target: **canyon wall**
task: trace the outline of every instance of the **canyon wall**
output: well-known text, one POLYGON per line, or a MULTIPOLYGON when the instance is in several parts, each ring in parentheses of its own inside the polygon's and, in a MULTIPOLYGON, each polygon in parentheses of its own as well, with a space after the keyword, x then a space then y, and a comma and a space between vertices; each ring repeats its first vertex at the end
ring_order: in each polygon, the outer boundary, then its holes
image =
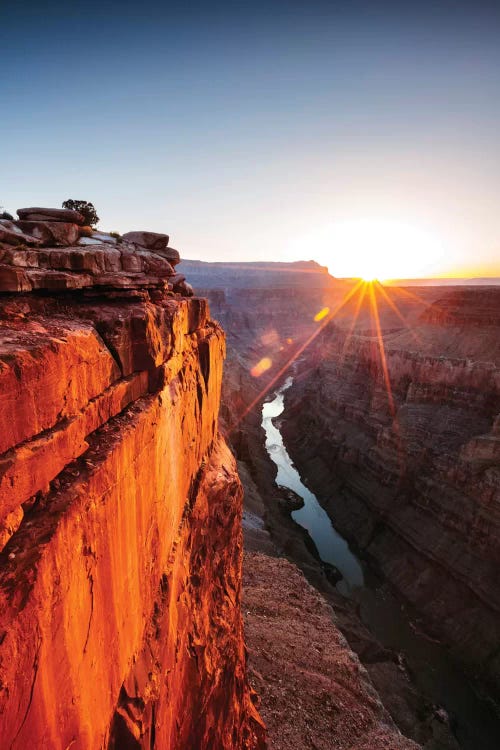
POLYGON ((242 491, 233 459, 219 433, 217 424, 225 343, 222 329, 210 319, 206 300, 171 293, 171 267, 143 249, 99 247, 59 249, 40 270, 41 252, 22 248, 3 256, 0 279, 6 282, 0 300, 0 745, 5 748, 62 749, 194 748, 264 748, 263 727, 255 709, 247 680, 241 616, 241 522, 242 491), (91 259, 119 262, 138 253, 136 268, 110 277, 91 259), (143 259, 156 264, 157 273, 139 266, 143 259))
POLYGON ((331 325, 320 334, 302 363, 294 384, 286 396, 286 420, 282 430, 293 459, 326 508, 336 527, 370 559, 399 593, 414 606, 433 635, 444 640, 475 673, 500 693, 500 591, 497 572, 500 561, 500 362, 500 289, 474 290, 452 291, 426 309, 415 327, 382 332, 382 336, 350 335, 331 325))

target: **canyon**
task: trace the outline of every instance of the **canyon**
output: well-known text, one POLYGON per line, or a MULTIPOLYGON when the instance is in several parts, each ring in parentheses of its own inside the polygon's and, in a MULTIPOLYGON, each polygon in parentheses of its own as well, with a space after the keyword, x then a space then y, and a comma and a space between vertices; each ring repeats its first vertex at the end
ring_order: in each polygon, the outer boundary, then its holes
POLYGON ((292 456, 316 490, 336 527, 367 556, 390 584, 422 616, 429 631, 450 646, 453 653, 498 695, 500 680, 498 649, 500 642, 497 572, 499 548, 498 510, 500 499, 500 480, 498 415, 500 411, 500 289, 452 290, 421 312, 418 324, 378 336, 349 335, 332 325, 325 328, 309 352, 307 373, 301 378, 300 366, 293 388, 287 394, 287 419, 283 431, 292 456))
POLYGON ((495 709, 488 704, 496 695, 497 590, 494 573, 497 553, 495 504, 498 500, 498 316, 500 307, 497 288, 420 286, 406 289, 372 285, 376 311, 367 285, 356 287, 356 280, 324 280, 319 266, 284 268, 272 263, 249 269, 232 263, 224 276, 223 264, 216 264, 212 275, 189 276, 196 289, 209 277, 215 286, 203 289, 227 333, 231 351, 223 385, 222 422, 236 456, 245 491, 244 527, 246 547, 253 553, 288 557, 333 607, 335 621, 367 669, 393 719, 405 733, 426 748, 495 747, 499 729, 495 709), (322 560, 310 535, 291 519, 302 500, 275 484, 276 469, 265 449, 260 410, 291 373, 294 383, 285 393, 285 412, 278 422, 289 452, 305 483, 316 495, 339 531, 353 546, 367 568, 368 588, 347 602, 338 592, 338 573, 322 560), (255 374, 255 364, 265 357, 270 364, 266 371, 255 374), (248 293, 248 270, 255 288, 248 293), (438 707, 442 696, 450 714, 438 707))
MULTIPOLYGON (((243 493, 238 467, 249 488, 247 503, 252 506, 251 480, 242 461, 237 466, 224 437, 251 446, 238 411, 230 406, 233 378, 242 385, 253 378, 241 367, 241 350, 230 348, 220 431, 218 422, 226 341, 222 328, 176 266, 180 259, 166 235, 137 231, 119 238, 85 228, 78 214, 35 208, 20 210, 21 221, 4 221, 0 247, 0 732, 2 747, 15 749, 86 750, 251 750, 307 746, 407 750, 418 747, 398 731, 364 668, 339 631, 331 607, 292 564, 278 558, 270 534, 257 519, 259 541, 273 554, 248 550, 245 566, 245 640, 242 609, 243 493), (297 695, 308 684, 312 698, 298 707, 297 695), (308 629, 303 629, 303 611, 308 611, 308 629), (294 705, 299 708, 300 721, 294 721, 294 705)), ((255 354, 271 345, 276 366, 299 343, 319 300, 315 292, 287 325, 290 341, 282 350, 276 336, 252 342, 255 354)), ((242 405, 261 395, 254 377, 252 390, 240 394, 242 405)), ((253 339, 257 329, 243 333, 236 325, 234 336, 253 339)), ((275 303, 286 310, 287 290, 275 303)), ((323 281, 330 285, 325 269, 318 269, 323 281)), ((267 482, 273 480, 262 463, 267 482)))

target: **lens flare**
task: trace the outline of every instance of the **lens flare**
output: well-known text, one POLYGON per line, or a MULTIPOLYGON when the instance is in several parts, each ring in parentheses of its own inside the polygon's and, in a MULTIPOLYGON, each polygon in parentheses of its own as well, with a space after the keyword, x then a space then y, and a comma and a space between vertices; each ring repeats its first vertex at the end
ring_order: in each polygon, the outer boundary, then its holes
POLYGON ((314 322, 318 322, 325 318, 328 314, 330 312, 330 308, 328 307, 323 307, 314 317, 314 322))
POLYGON ((254 377, 258 378, 265 372, 271 368, 272 364, 272 360, 268 357, 264 357, 250 370, 250 374, 254 377))

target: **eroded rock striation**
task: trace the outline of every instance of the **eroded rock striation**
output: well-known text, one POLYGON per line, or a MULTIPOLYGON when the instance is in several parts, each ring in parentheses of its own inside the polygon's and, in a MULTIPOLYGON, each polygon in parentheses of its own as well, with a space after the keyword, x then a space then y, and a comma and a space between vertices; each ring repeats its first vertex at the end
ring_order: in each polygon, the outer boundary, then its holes
MULTIPOLYGON (((264 748, 263 728, 247 684, 241 613, 241 487, 233 459, 217 429, 224 344, 223 330, 210 319, 207 303, 182 287, 174 293, 170 261, 139 245, 42 248, 38 240, 31 246, 3 243, 0 255, 0 745, 12 749, 178 748, 264 748)), ((37 221, 48 213, 30 208, 23 221, 37 221)))
POLYGON ((382 343, 376 336, 348 335, 331 325, 318 337, 287 396, 287 416, 283 430, 292 457, 321 499, 338 529, 358 546, 378 567, 394 588, 424 616, 428 627, 498 693, 500 686, 500 590, 497 583, 500 557, 500 475, 499 444, 500 382, 500 289, 456 290, 444 295, 423 313, 417 327, 384 333, 382 343))

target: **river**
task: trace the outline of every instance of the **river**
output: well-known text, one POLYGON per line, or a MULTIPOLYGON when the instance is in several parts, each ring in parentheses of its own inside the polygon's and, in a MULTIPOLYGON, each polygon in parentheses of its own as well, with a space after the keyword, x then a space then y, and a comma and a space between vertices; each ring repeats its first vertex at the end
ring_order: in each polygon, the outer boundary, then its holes
POLYGON ((275 393, 271 401, 264 403, 262 411, 262 423, 266 436, 266 450, 278 469, 276 483, 280 486, 290 489, 304 500, 302 509, 292 512, 292 518, 308 532, 315 545, 321 560, 335 566, 343 576, 336 587, 342 595, 357 601, 362 621, 381 643, 404 657, 419 689, 433 703, 444 708, 450 717, 453 730, 462 750, 497 750, 500 746, 500 718, 487 700, 482 697, 450 656, 446 648, 418 634, 419 630, 408 611, 364 565, 351 550, 347 542, 334 528, 329 517, 314 495, 303 483, 287 452, 279 429, 273 421, 284 412, 284 393, 292 384, 293 378, 289 377, 275 393))

